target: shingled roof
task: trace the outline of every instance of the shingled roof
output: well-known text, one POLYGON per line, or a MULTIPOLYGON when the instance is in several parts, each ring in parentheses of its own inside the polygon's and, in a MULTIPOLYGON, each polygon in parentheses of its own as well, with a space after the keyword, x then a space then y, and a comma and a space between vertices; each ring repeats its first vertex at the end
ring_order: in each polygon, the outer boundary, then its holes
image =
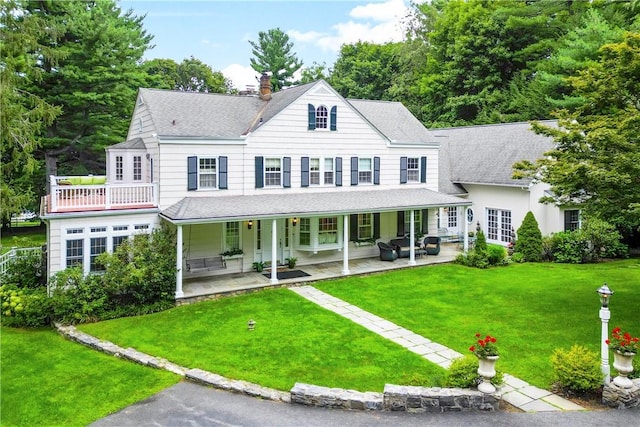
MULTIPOLYGON (((513 164, 522 160, 534 161, 540 158, 553 147, 553 139, 534 133, 529 122, 449 128, 431 129, 431 133, 440 144, 439 165, 439 191, 449 194, 462 194, 464 184, 480 184, 510 186, 529 186, 531 179, 512 180, 513 164)), ((541 124, 548 126, 557 126, 556 121, 542 121, 541 124)))
MULTIPOLYGON (((264 101, 255 96, 244 96, 163 90, 157 89, 140 89, 139 95, 148 109, 157 134, 161 137, 201 138, 220 139, 238 139, 267 122, 321 81, 286 89, 273 93, 270 101, 264 101)), ((425 143, 434 141, 428 130, 399 102, 355 100, 345 100, 368 121, 392 142, 403 143, 425 143)))

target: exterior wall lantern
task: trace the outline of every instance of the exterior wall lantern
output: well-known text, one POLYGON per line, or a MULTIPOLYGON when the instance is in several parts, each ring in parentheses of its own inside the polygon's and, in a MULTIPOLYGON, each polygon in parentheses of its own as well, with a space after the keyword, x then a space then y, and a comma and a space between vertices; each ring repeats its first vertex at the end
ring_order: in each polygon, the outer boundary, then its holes
POLYGON ((247 224, 247 228, 250 230, 252 229, 253 225, 253 220, 249 220, 247 224))
POLYGON ((296 226, 298 221, 297 217, 294 217, 292 220, 292 225, 295 227, 296 226))

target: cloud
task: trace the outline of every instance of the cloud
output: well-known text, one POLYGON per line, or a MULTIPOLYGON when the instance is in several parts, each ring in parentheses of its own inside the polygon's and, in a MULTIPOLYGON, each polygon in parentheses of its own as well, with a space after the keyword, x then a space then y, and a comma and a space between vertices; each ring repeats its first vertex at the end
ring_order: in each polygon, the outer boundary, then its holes
POLYGON ((374 3, 358 6, 351 10, 350 15, 353 19, 333 25, 330 32, 322 33, 315 31, 301 32, 297 30, 291 30, 287 32, 291 39, 299 43, 309 43, 320 47, 323 51, 338 52, 343 44, 351 44, 360 41, 381 44, 388 42, 397 42, 404 39, 404 30, 402 21, 410 11, 403 0, 389 0, 383 3, 374 3))
POLYGON ((373 3, 355 7, 350 13, 350 17, 358 19, 369 19, 380 22, 396 21, 404 15, 407 8, 406 7, 403 0, 389 0, 383 3, 373 3))
POLYGON ((243 66, 239 64, 232 64, 221 70, 224 76, 232 81, 234 87, 239 90, 244 90, 249 85, 254 86, 257 90, 258 86, 258 82, 259 74, 253 70, 250 66, 243 66))

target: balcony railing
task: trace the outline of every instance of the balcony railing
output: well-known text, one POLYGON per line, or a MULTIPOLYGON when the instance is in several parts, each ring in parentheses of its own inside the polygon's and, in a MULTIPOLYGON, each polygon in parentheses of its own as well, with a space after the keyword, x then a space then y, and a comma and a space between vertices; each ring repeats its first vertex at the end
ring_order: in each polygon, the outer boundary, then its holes
POLYGON ((51 176, 51 191, 48 203, 47 213, 75 212, 82 211, 119 209, 130 209, 158 207, 158 192, 157 183, 121 184, 111 184, 106 181, 106 177, 65 177, 51 176), (91 182, 102 182, 98 184, 91 184, 91 182))

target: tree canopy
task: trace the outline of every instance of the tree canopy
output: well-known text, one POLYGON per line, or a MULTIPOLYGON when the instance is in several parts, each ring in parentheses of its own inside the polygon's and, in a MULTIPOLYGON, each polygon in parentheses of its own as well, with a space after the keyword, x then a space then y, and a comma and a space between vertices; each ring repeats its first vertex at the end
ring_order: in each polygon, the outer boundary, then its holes
POLYGON ((294 74, 301 68, 303 64, 292 51, 293 47, 293 43, 289 41, 289 37, 279 28, 258 32, 258 42, 248 41, 252 47, 252 55, 255 55, 250 60, 251 67, 258 73, 271 72, 271 85, 274 92, 297 83, 294 78, 294 74))
POLYGON ((192 56, 184 60, 179 64, 170 59, 155 59, 143 62, 142 67, 149 77, 148 86, 156 88, 177 90, 191 92, 216 93, 233 93, 232 82, 224 76, 222 72, 213 70, 210 66, 192 56))
POLYGON ((626 33, 623 42, 605 45, 600 49, 601 57, 599 61, 591 64, 569 80, 573 90, 586 101, 575 111, 563 110, 558 112, 560 128, 535 125, 535 131, 554 138, 557 146, 536 163, 521 162, 516 165, 516 176, 529 175, 552 185, 553 196, 548 197, 543 201, 561 204, 579 204, 588 215, 608 221, 623 229, 631 231, 640 227, 640 119, 640 33, 626 33))

